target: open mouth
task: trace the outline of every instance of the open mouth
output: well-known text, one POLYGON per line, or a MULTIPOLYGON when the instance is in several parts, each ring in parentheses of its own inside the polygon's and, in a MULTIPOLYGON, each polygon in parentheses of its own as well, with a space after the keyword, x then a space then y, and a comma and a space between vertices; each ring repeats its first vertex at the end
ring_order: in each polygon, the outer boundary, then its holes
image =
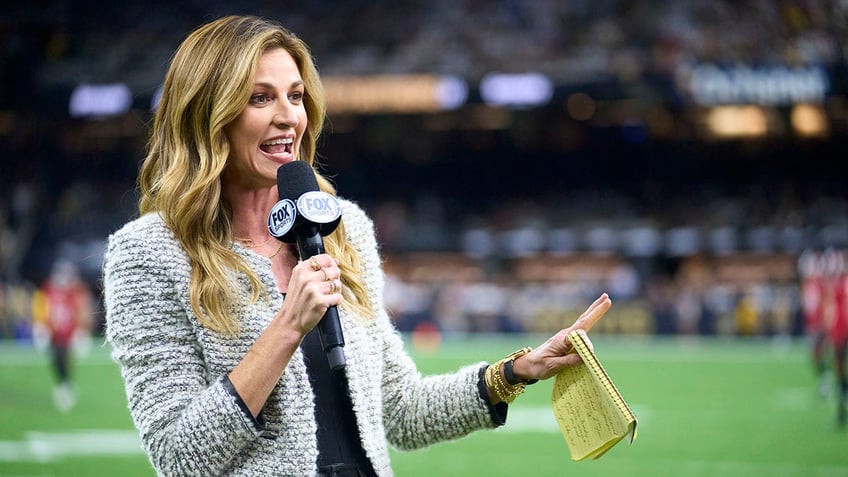
POLYGON ((261 143, 259 147, 265 153, 274 155, 281 154, 292 154, 293 142, 293 138, 280 138, 261 143))

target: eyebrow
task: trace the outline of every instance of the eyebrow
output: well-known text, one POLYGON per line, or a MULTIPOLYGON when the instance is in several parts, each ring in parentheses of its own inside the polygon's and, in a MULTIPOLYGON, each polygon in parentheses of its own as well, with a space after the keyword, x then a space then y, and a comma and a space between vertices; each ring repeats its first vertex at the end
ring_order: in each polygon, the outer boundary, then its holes
MULTIPOLYGON (((262 82, 258 82, 260 83, 255 83, 255 86, 258 86, 270 89, 276 89, 276 86, 270 83, 262 82)), ((301 86, 305 84, 303 80, 298 80, 293 82, 289 85, 289 89, 295 88, 301 86)))

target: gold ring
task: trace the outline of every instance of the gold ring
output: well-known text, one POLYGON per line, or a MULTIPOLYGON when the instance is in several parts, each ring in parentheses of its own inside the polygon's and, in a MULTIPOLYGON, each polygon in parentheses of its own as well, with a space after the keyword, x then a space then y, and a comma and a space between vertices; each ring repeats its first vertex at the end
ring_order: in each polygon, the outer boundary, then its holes
POLYGON ((324 275, 324 277, 325 281, 329 281, 331 280, 328 275, 326 271, 326 269, 322 268, 320 269, 324 275))
POLYGON ((331 289, 329 293, 332 294, 333 294, 337 291, 337 287, 335 283, 335 280, 331 281, 330 280, 331 285, 331 289))
POLYGON ((311 267, 313 271, 324 270, 321 266, 313 256, 310 260, 311 267))

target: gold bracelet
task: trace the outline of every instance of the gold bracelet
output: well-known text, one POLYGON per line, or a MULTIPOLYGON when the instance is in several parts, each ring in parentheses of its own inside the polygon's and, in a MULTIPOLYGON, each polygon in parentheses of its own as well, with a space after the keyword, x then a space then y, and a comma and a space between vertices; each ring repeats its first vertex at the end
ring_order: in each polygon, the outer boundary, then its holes
POLYGON ((513 385, 508 384, 502 377, 502 371, 503 361, 500 361, 495 369, 494 376, 494 382, 502 400, 508 404, 513 402, 517 396, 524 392, 525 387, 523 384, 513 385))
POLYGON ((509 404, 513 402, 517 396, 524 392, 525 388, 525 383, 521 383, 514 385, 509 383, 504 379, 501 371, 504 364, 509 361, 514 360, 523 355, 528 353, 533 349, 526 347, 512 353, 506 357, 493 364, 488 366, 484 375, 484 381, 488 387, 498 399, 509 404))
POLYGON ((485 380, 489 389, 499 401, 510 402, 519 394, 518 390, 512 387, 507 387, 503 381, 499 376, 500 372, 499 373, 500 362, 488 366, 485 375, 485 380))
POLYGON ((492 369, 493 365, 489 365, 486 370, 484 376, 484 380, 486 385, 488 389, 493 390, 494 388, 493 378, 492 373, 492 369))

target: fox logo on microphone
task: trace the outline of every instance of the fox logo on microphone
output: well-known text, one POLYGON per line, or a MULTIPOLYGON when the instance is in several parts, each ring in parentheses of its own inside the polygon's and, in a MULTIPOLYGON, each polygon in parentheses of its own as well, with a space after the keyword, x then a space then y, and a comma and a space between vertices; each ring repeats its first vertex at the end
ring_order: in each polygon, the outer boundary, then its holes
POLYGON ((269 214, 267 226, 271 235, 279 239, 289 232, 294 225, 297 214, 294 202, 288 199, 284 199, 277 202, 272 208, 269 214))
POLYGON ((311 222, 319 224, 327 224, 336 221, 341 215, 341 208, 338 199, 332 195, 321 191, 310 191, 301 195, 297 201, 297 212, 303 217, 311 222))

